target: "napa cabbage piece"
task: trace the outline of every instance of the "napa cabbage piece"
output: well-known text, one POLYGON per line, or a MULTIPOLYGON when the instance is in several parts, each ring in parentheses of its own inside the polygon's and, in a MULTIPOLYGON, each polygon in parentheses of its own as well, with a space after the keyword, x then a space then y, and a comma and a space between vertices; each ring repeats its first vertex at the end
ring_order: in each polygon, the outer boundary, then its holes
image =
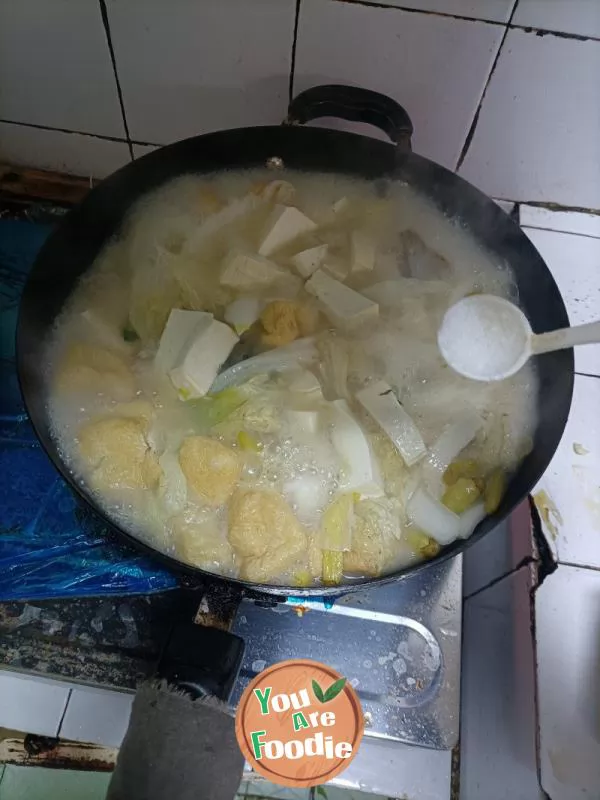
POLYGON ((323 552, 322 563, 322 580, 327 585, 336 585, 341 582, 343 570, 343 552, 352 549, 352 531, 354 520, 354 496, 350 494, 344 494, 336 498, 323 513, 321 521, 321 544, 323 552))
POLYGON ((371 450, 369 439, 354 416, 346 400, 335 400, 330 405, 328 417, 331 423, 331 440, 334 447, 341 457, 343 466, 342 471, 341 490, 348 492, 358 492, 361 496, 376 497, 383 495, 382 482, 376 459, 371 450))
POLYGON ((163 331, 171 310, 181 305, 181 297, 180 288, 172 269, 173 255, 157 245, 153 252, 148 253, 145 259, 134 263, 131 287, 131 298, 129 312, 129 323, 144 344, 149 344, 157 342, 163 331))
POLYGON ((349 361, 348 342, 339 336, 327 334, 319 338, 317 345, 319 357, 319 372, 324 396, 328 400, 349 399, 348 383, 349 361))
POLYGON ((403 537, 399 509, 395 503, 387 498, 363 500, 355 504, 354 526, 351 549, 343 554, 343 572, 355 573, 370 576, 376 576, 381 574, 392 566, 402 567, 415 560, 415 555, 403 537))
POLYGON ((161 469, 161 474, 157 494, 159 500, 163 505, 168 516, 176 514, 182 511, 186 504, 187 500, 187 483, 186 478, 181 468, 176 451, 167 451, 159 457, 158 462, 161 469))
POLYGON ((254 376, 274 372, 284 372, 290 370, 296 370, 301 366, 306 366, 317 360, 317 353, 314 337, 306 337, 297 340, 288 345, 274 349, 248 359, 232 366, 217 376, 211 388, 211 392, 215 393, 235 384, 245 383, 254 376))
POLYGON ((482 492, 474 479, 462 477, 457 479, 454 483, 446 488, 442 496, 441 500, 444 505, 456 514, 461 514, 466 511, 477 502, 482 492))

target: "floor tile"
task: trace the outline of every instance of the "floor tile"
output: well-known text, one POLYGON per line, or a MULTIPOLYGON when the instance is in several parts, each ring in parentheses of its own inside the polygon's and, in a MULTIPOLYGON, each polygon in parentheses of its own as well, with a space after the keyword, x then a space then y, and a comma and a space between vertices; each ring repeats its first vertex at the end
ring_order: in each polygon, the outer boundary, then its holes
POLYGON ((460 174, 492 196, 522 201, 551 201, 564 205, 600 209, 600 93, 597 88, 600 71, 600 41, 584 42, 552 36, 541 37, 519 30, 511 30, 508 34, 484 99, 475 133, 460 174))
MULTIPOLYGON (((548 265, 558 285, 566 305, 571 325, 583 324, 597 320, 600 316, 600 239, 551 231, 524 228, 525 231, 548 265)), ((600 344, 579 347, 575 349, 575 367, 577 372, 591 375, 600 376, 600 344)))
POLYGON ((0 726, 18 731, 48 736, 56 736, 62 715, 66 705, 70 689, 58 682, 23 677, 11 672, 0 670, 0 726))
POLYGON ((120 137, 125 135, 114 75, 98 3, 92 0, 19 0, 15 2, 0 3, 0 117, 5 120, 24 122, 109 136, 120 137))
POLYGON ((570 33, 585 36, 600 37, 600 3, 594 0, 533 0, 520 0, 512 21, 515 25, 529 26, 549 30, 570 33))
MULTIPOLYGON (((413 150, 453 169, 471 124, 502 35, 502 27, 432 15, 411 13, 392 8, 384 9, 348 3, 302 0, 296 54, 294 93, 318 84, 341 83, 361 86, 387 94, 405 106, 414 123, 413 150)), ((338 122, 327 120, 328 127, 346 127, 338 122)))
POLYGON ((48 769, 40 767, 25 767, 7 766, 0 788, 0 800, 104 800, 111 777, 110 773, 88 772, 69 770, 48 769))
POLYGON ((264 798, 270 800, 308 800, 309 796, 309 789, 295 789, 279 786, 260 779, 249 781, 245 781, 240 788, 243 789, 242 796, 254 800, 260 798, 264 798))
POLYGON ((507 22, 513 5, 513 0, 363 0, 367 3, 371 2, 386 5, 429 12, 436 12, 449 15, 454 15, 499 22, 507 22))
POLYGON ((525 227, 531 227, 582 235, 600 238, 600 215, 569 211, 562 211, 524 204, 520 205, 520 224, 525 227))
POLYGON ((104 690, 98 691, 87 689, 74 689, 69 700, 59 734, 61 738, 98 744, 110 747, 119 747, 127 729, 134 695, 104 690))
POLYGON ((559 561, 579 565, 600 568, 600 491, 599 487, 600 461, 600 378, 576 375, 573 401, 568 422, 560 444, 549 466, 532 494, 542 517, 542 524, 547 539, 553 552, 559 561))
POLYGON ((1 160, 7 163, 52 170, 80 176, 102 178, 130 161, 128 144, 99 138, 0 122, 0 148, 1 160))
POLYGON ((542 786, 553 800, 585 800, 600 797, 600 761, 598 757, 600 737, 600 691, 598 677, 600 665, 600 575, 597 571, 560 566, 549 576, 536 593, 536 616, 541 778, 542 786))
POLYGON ((131 0, 125 3, 109 0, 108 7, 111 30, 130 133, 135 141, 165 143, 210 131, 235 127, 281 123, 286 114, 295 14, 295 0, 207 0, 195 3, 183 0, 165 3, 160 0, 131 0))
MULTIPOLYGON (((426 748, 404 745, 388 741, 379 741, 364 737, 356 756, 346 770, 336 778, 336 785, 353 793, 368 788, 373 794, 387 798, 418 798, 418 800, 442 800, 450 797, 451 767, 451 751, 433 750, 426 748)), ((330 788, 326 784, 325 791, 330 788)))
POLYGON ((463 627, 461 730, 460 799, 465 800, 540 800, 544 797, 538 786, 536 755, 535 666, 531 627, 530 602, 531 576, 528 566, 523 568, 465 602, 463 627))

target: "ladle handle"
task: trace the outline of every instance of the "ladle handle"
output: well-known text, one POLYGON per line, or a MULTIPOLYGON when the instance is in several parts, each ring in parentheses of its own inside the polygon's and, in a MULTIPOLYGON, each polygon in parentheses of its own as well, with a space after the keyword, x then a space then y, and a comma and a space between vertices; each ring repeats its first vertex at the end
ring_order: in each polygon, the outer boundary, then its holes
POLYGON ((533 334, 531 340, 531 350, 532 354, 539 354, 568 348, 580 345, 600 343, 600 321, 596 321, 578 326, 560 329, 542 334, 533 334))

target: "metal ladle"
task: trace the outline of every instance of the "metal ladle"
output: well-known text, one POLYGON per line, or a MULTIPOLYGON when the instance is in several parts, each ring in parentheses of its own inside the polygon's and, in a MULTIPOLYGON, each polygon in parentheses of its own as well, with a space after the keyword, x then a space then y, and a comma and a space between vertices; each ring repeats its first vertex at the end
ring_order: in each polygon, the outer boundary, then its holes
POLYGON ((600 343, 600 321, 538 334, 533 333, 526 317, 518 307, 509 301, 496 296, 481 294, 463 298, 447 310, 438 332, 438 346, 446 362, 457 372, 468 378, 481 381, 498 381, 515 374, 528 360, 531 356, 581 345, 600 343))

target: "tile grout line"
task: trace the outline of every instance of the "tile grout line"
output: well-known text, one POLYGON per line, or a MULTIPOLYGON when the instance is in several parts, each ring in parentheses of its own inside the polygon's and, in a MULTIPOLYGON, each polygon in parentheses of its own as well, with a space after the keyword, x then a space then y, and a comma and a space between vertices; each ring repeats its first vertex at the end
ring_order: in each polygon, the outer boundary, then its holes
POLYGON ((297 41, 298 35, 301 0, 296 0, 294 26, 292 48, 291 52, 290 71, 288 89, 288 104, 291 104, 293 98, 295 71, 296 57, 297 41))
POLYGON ((370 0, 334 0, 334 2, 345 3, 349 5, 356 5, 387 10, 400 11, 428 16, 472 22, 476 22, 489 25, 498 26, 505 26, 507 23, 494 20, 488 20, 466 15, 453 14, 446 12, 436 11, 417 8, 413 8, 400 5, 391 5, 387 3, 375 2, 370 2, 370 0))
POLYGON ((69 688, 67 697, 63 711, 60 718, 56 734, 56 737, 59 738, 68 707, 70 702, 73 690, 69 688))
POLYGON ((531 200, 520 200, 516 201, 505 198, 497 197, 493 199, 508 202, 517 202, 522 206, 529 206, 535 208, 540 208, 551 211, 560 212, 568 212, 586 214, 596 216, 600 216, 600 209, 580 206, 566 205, 551 201, 531 200))
POLYGON ((108 12, 106 4, 106 0, 98 0, 100 9, 101 16, 111 60, 116 87, 122 118, 124 128, 131 159, 133 162, 134 158, 133 147, 128 126, 125 109, 123 94, 117 70, 116 58, 111 36, 108 12))
POLYGON ((517 564, 508 570, 472 592, 469 594, 463 596, 463 603, 477 596, 489 588, 491 588, 520 570, 532 564, 538 563, 538 559, 533 556, 526 556, 517 564))
MULTIPOLYGON (((115 137, 101 134, 95 134, 87 131, 83 131, 45 125, 3 118, 0 118, 0 124, 6 124, 36 129, 51 132, 58 132, 119 143, 129 144, 126 138, 115 137)), ((159 148, 167 145, 158 143, 136 140, 131 139, 131 144, 136 145, 147 146, 159 148)))
POLYGON ((509 20, 504 22, 497 20, 493 20, 467 15, 455 14, 448 12, 409 7, 401 5, 392 5, 374 0, 333 0, 337 2, 388 10, 402 11, 408 13, 420 14, 424 16, 430 16, 484 24, 499 27, 505 26, 513 30, 519 30, 539 37, 550 36, 578 41, 600 41, 600 36, 589 36, 566 31, 559 31, 531 25, 522 25, 510 22, 514 15, 514 10, 509 16, 509 20))
POLYGON ((88 137, 102 140, 128 144, 128 140, 123 138, 91 133, 89 132, 73 130, 65 128, 55 127, 34 123, 18 121, 2 118, 0 118, 0 123, 32 128, 47 131, 51 131, 88 137))
POLYGON ((563 228, 553 228, 536 225, 529 223, 524 223, 520 226, 524 229, 544 231, 547 232, 557 233, 591 239, 600 239, 600 233, 596 234, 583 233, 583 232, 567 230, 563 228))
POLYGON ((588 570, 595 572, 600 572, 600 566, 596 566, 584 564, 580 564, 573 562, 565 561, 561 561, 560 558, 557 562, 558 566, 568 566, 571 568, 583 569, 588 570))
POLYGON ((596 375, 589 373, 575 371, 574 374, 579 376, 591 378, 596 379, 600 379, 600 375, 596 375))
POLYGON ((487 91, 499 61, 502 50, 510 29, 510 25, 516 11, 519 0, 513 0, 513 5, 494 59, 486 81, 473 119, 455 167, 455 173, 459 171, 465 159, 473 139, 487 91))

